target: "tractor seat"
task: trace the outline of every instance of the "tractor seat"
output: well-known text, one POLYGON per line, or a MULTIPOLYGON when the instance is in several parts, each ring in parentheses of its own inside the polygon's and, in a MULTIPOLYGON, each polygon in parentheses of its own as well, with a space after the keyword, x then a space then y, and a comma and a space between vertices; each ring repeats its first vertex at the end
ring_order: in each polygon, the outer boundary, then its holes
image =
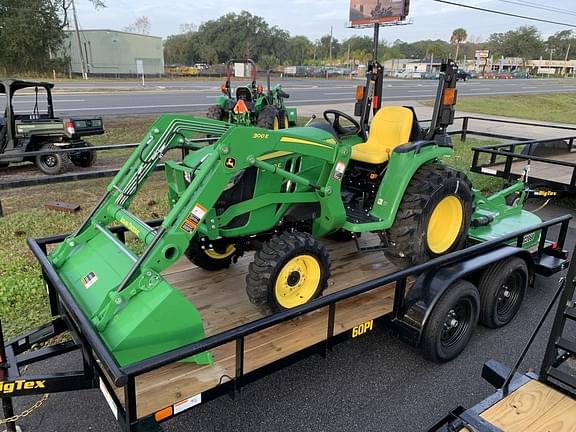
POLYGON ((353 146, 351 159, 357 161, 375 165, 384 163, 389 160, 390 154, 396 147, 409 142, 412 130, 414 119, 414 112, 408 108, 395 106, 387 106, 380 109, 375 116, 372 121, 367 141, 353 146))
POLYGON ((246 102, 251 102, 252 100, 252 94, 251 90, 247 87, 238 87, 236 91, 236 99, 239 100, 243 100, 246 102))

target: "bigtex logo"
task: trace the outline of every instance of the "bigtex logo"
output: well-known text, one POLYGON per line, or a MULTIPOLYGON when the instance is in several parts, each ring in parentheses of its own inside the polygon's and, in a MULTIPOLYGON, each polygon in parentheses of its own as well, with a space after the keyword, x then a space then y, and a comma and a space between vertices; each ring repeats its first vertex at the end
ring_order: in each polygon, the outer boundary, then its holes
POLYGON ((38 389, 42 389, 46 388, 45 385, 45 380, 37 380, 33 381, 21 380, 16 380, 13 382, 0 382, 0 393, 6 394, 10 394, 16 391, 38 389))

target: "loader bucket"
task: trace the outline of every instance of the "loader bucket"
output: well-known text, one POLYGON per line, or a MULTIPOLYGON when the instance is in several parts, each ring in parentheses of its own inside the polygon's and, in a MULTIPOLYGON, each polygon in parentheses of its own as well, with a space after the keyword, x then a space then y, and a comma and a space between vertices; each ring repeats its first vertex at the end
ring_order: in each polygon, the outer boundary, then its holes
MULTIPOLYGON (((99 227, 99 231, 88 240, 76 242, 61 261, 52 253, 51 258, 58 274, 82 310, 94 326, 118 363, 122 367, 183 346, 203 339, 205 335, 200 314, 181 292, 174 288, 159 275, 142 269, 142 276, 138 277, 119 293, 116 289, 135 264, 137 257, 105 228, 99 227)), ((207 351, 185 360, 203 364, 212 364, 212 357, 207 351)))

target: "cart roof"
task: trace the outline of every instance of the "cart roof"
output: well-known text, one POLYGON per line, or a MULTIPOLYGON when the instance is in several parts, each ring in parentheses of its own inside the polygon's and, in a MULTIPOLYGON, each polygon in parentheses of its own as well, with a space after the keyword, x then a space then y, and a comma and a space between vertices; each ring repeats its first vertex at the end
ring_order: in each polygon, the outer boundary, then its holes
POLYGON ((36 82, 17 80, 5 80, 0 82, 0 94, 6 94, 8 89, 12 88, 12 93, 21 89, 35 87, 43 87, 47 89, 52 89, 54 86, 54 84, 46 82, 36 82))

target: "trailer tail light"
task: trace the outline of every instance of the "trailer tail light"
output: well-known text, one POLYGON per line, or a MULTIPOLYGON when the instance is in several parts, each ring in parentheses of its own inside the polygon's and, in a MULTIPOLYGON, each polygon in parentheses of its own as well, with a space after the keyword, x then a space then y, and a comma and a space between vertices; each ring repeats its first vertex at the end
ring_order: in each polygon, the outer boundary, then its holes
POLYGON ((380 107, 380 101, 378 96, 374 95, 373 97, 372 104, 373 109, 374 109, 378 110, 380 107))
POLYGON ((364 99, 365 87, 363 86, 357 86, 356 89, 356 99, 357 101, 361 101, 364 99))
POLYGON ((67 121, 65 126, 66 130, 66 133, 69 135, 74 135, 75 133, 75 127, 73 122, 71 121, 67 121))
POLYGON ((220 89, 223 94, 227 94, 228 92, 227 87, 226 85, 222 85, 220 89))
POLYGON ((457 92, 456 88, 449 88, 445 89, 443 94, 442 101, 443 105, 448 106, 452 106, 456 104, 457 92))
POLYGON ((154 418, 156 422, 160 422, 172 416, 173 414, 173 408, 174 407, 170 406, 159 411, 154 414, 154 418))

